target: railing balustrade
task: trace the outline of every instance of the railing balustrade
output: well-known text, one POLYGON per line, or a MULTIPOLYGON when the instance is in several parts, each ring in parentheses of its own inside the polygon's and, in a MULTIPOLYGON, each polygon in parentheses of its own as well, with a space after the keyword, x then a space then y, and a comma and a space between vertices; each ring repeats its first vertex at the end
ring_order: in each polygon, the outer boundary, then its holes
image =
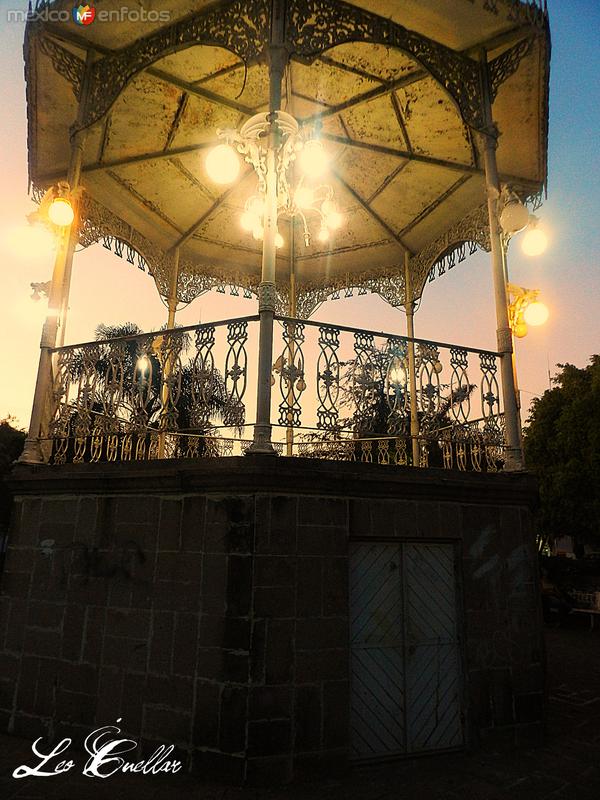
POLYGON ((169 457, 195 457, 217 454, 226 440, 241 440, 247 424, 248 400, 252 409, 255 394, 249 369, 248 347, 257 348, 258 317, 254 316, 60 348, 54 352, 54 388, 52 420, 49 429, 53 462, 109 461, 169 457))
MULTIPOLYGON (((465 470, 494 471, 502 468, 504 434, 498 375, 498 353, 385 333, 276 316, 271 405, 274 447, 278 455, 465 470)), ((58 348, 54 352, 54 389, 46 447, 51 463, 141 460, 159 458, 196 458, 244 454, 251 443, 255 416, 259 318, 254 316, 58 348)))
POLYGON ((274 363, 274 376, 277 387, 273 419, 280 428, 286 429, 287 454, 394 464, 494 471, 502 467, 504 429, 499 386, 499 356, 495 352, 335 325, 277 317, 281 329, 279 355, 274 363), (411 434, 411 406, 419 432, 411 434), (414 354, 414 375, 411 375, 409 351, 412 347, 414 354), (416 437, 417 451, 411 444, 416 437))

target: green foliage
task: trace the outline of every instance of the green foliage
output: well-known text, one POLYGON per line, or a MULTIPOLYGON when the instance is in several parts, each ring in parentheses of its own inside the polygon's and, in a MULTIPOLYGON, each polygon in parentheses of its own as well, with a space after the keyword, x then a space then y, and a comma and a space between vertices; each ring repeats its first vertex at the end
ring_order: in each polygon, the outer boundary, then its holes
MULTIPOLYGON (((181 333, 179 342, 183 364, 179 366, 180 389, 175 405, 177 416, 176 432, 199 438, 195 452, 202 456, 210 445, 208 438, 218 438, 217 420, 241 433, 244 422, 244 404, 235 405, 228 396, 224 378, 216 367, 202 370, 191 360, 184 358, 192 345, 192 339, 188 333, 181 333), (198 413, 198 395, 202 395, 202 417, 198 413)), ((96 340, 100 342, 107 340, 122 339, 119 358, 124 380, 119 392, 124 408, 132 409, 136 392, 143 372, 143 379, 147 392, 144 398, 144 410, 147 415, 147 429, 156 431, 160 428, 161 396, 163 384, 163 370, 160 348, 162 337, 160 333, 146 334, 134 323, 127 322, 119 325, 98 324, 95 331, 96 340), (153 346, 144 355, 147 364, 142 370, 138 367, 140 336, 151 337, 153 346)), ((111 377, 110 365, 105 356, 101 356, 93 365, 98 374, 98 386, 100 390, 106 389, 106 379, 111 377)), ((71 378, 77 380, 85 368, 83 356, 79 353, 70 364, 71 378)), ((99 391, 91 406, 92 415, 102 415, 104 410, 99 391)), ((62 454, 67 462, 72 461, 75 453, 75 439, 72 433, 66 453, 62 454)), ((187 451, 187 439, 182 435, 176 442, 176 455, 183 456, 187 451)), ((95 456, 96 460, 103 461, 108 459, 108 442, 105 437, 101 454, 95 456)), ((79 413, 74 408, 70 414, 70 426, 72 432, 76 429, 79 413)), ((146 438, 146 446, 150 444, 149 434, 146 438)))
POLYGON ((538 477, 541 504, 538 516, 539 537, 546 541, 569 534, 578 545, 589 544, 600 551, 600 356, 593 355, 589 366, 582 370, 570 364, 558 365, 562 370, 554 380, 555 386, 534 401, 524 434, 526 467, 538 477))
POLYGON ((8 474, 14 461, 18 459, 21 454, 26 436, 26 433, 14 427, 15 418, 10 417, 0 420, 0 528, 8 523, 11 505, 11 495, 3 480, 8 474))

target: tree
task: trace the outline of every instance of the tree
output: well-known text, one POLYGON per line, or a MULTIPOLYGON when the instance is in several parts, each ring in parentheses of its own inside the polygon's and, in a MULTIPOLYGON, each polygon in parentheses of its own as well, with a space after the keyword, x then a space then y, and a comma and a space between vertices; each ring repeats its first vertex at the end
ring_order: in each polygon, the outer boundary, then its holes
POLYGON ((12 504, 12 496, 4 481, 5 477, 9 474, 12 465, 18 458, 22 452, 26 436, 25 432, 14 427, 15 418, 10 416, 0 420, 0 573, 2 569, 4 554, 3 539, 8 526, 12 504))
POLYGON ((592 545, 595 550, 600 550, 600 356, 592 355, 589 366, 581 369, 569 364, 559 364, 561 371, 554 379, 554 387, 534 400, 524 433, 525 462, 528 469, 536 475, 539 484, 540 504, 537 520, 539 536, 543 544, 563 535, 571 536, 580 551, 584 544, 592 545))

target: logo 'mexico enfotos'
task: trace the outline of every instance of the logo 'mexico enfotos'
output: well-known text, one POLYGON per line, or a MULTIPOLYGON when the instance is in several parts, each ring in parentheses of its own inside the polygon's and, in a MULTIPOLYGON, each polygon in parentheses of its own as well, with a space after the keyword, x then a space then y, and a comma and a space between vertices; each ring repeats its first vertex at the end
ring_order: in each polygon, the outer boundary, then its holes
POLYGON ((96 9, 90 5, 80 5, 73 8, 72 13, 74 21, 79 25, 83 25, 85 26, 89 25, 94 21, 96 14, 96 9))
MULTIPOLYGON (((182 770, 182 763, 171 757, 175 745, 160 745, 149 758, 137 761, 124 759, 125 755, 138 747, 138 743, 134 740, 126 738, 118 738, 122 730, 116 726, 104 726, 90 733, 85 740, 84 745, 89 757, 82 769, 82 774, 87 777, 106 779, 118 773, 136 773, 146 775, 156 775, 161 773, 174 774, 182 770)), ((68 757, 67 752, 72 744, 72 739, 66 738, 61 741, 48 753, 41 752, 40 745, 42 739, 38 738, 32 745, 32 752, 38 760, 33 766, 21 765, 13 771, 12 777, 16 779, 35 777, 53 777, 70 771, 76 767, 75 762, 68 757)), ((123 721, 118 718, 117 723, 123 721)))
POLYGON ((74 23, 80 26, 90 26, 93 22, 100 23, 120 23, 124 22, 135 23, 165 23, 170 21, 172 14, 167 10, 152 9, 148 10, 142 7, 131 7, 124 5, 116 8, 106 9, 96 8, 92 2, 76 4, 70 11, 66 8, 57 8, 51 4, 36 5, 35 9, 12 8, 6 9, 6 22, 24 23, 30 21, 36 21, 56 23, 74 23))

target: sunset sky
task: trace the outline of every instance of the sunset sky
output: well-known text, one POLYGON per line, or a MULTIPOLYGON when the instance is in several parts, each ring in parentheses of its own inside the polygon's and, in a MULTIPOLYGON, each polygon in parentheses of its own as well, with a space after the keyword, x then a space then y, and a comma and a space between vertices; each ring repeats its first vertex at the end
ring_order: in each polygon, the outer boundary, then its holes
MULTIPOLYGON (((552 315, 545 327, 532 329, 526 338, 517 342, 517 361, 524 406, 548 387, 548 369, 553 375, 559 362, 585 366, 591 354, 600 352, 600 203, 597 196, 600 179, 600 46, 600 2, 594 0, 549 0, 552 40, 548 198, 538 213, 551 240, 547 252, 536 260, 522 255, 517 236, 509 254, 510 279, 521 286, 540 289, 552 315)), ((0 319, 0 418, 12 414, 23 427, 28 424, 37 364, 42 319, 40 305, 30 301, 30 282, 49 280, 53 264, 50 251, 33 254, 25 217, 34 207, 27 194, 26 116, 22 53, 23 25, 7 21, 7 10, 27 6, 20 0, 0 0, 1 61, 3 78, 0 129, 2 192, 0 196, 0 295, 3 313, 0 319)), ((118 324, 129 320, 150 331, 166 322, 166 311, 149 276, 97 245, 75 256, 66 342, 89 341, 98 323, 118 324)), ((490 256, 479 252, 427 287, 415 320, 416 336, 475 347, 496 349, 490 256)), ((325 303, 314 317, 320 320, 404 334, 405 316, 371 295, 325 303)), ((177 322, 184 324, 255 313, 257 302, 210 293, 178 313, 177 322)))

